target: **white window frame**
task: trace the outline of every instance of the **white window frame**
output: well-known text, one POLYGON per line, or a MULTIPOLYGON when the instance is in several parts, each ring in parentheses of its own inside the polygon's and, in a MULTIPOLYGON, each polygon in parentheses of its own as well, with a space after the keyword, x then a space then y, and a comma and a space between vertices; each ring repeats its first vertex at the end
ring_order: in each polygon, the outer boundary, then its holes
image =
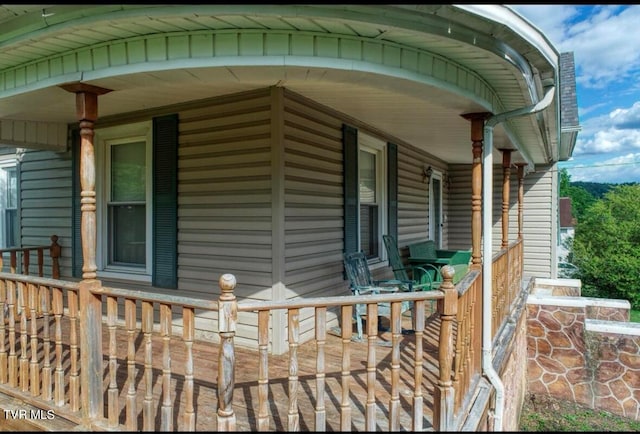
MULTIPOLYGON (((17 162, 16 158, 13 154, 10 156, 0 157, 0 182, 1 186, 0 191, 0 229, 0 246, 4 248, 10 247, 12 246, 7 246, 6 233, 7 228, 6 227, 7 223, 5 217, 8 201, 8 174, 7 169, 12 169, 17 172, 17 162)), ((16 191, 16 195, 19 201, 18 191, 16 191)), ((19 238, 19 234, 16 234, 16 237, 19 238)), ((19 239, 17 239, 17 243, 19 244, 19 239)), ((17 185, 15 189, 18 189, 17 185)))
POLYGON ((96 160, 105 164, 96 164, 96 212, 97 224, 96 257, 97 273, 99 278, 115 278, 147 282, 151 282, 153 263, 153 249, 152 242, 153 226, 152 159, 152 121, 147 121, 127 125, 96 129, 94 137, 96 160), (145 212, 146 216, 145 235, 145 254, 146 258, 144 267, 136 267, 123 265, 109 264, 108 244, 108 210, 107 203, 109 199, 111 169, 110 164, 110 146, 141 141, 146 142, 146 165, 145 212))
POLYGON ((443 172, 436 169, 434 169, 429 181, 429 237, 432 241, 436 239, 435 234, 437 229, 439 236, 436 248, 442 248, 442 240, 443 232, 442 228, 444 211, 443 213, 443 172), (434 219, 436 207, 435 205, 434 184, 435 179, 439 180, 440 189, 439 194, 439 219, 440 225, 434 224, 434 219))
MULTIPOLYGON (((370 152, 376 155, 376 202, 378 205, 378 226, 377 230, 378 236, 378 256, 368 260, 369 264, 382 266, 386 265, 387 254, 382 239, 382 235, 386 233, 387 223, 387 200, 388 196, 387 189, 387 154, 386 150, 387 146, 385 141, 359 131, 358 134, 358 158, 360 158, 360 151, 370 152)), ((361 243, 360 210, 360 198, 358 204, 358 249, 360 249, 361 243)), ((360 179, 360 172, 358 168, 358 179, 360 179)))

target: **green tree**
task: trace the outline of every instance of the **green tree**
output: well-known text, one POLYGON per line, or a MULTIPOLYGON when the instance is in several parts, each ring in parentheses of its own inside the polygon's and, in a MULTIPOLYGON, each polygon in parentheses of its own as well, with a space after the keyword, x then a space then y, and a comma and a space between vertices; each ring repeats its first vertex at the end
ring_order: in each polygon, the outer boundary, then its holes
POLYGON ((570 179, 571 177, 566 168, 561 168, 559 174, 560 196, 563 197, 568 197, 570 185, 571 180, 570 179))
POLYGON ((579 267, 578 277, 582 280, 583 295, 622 299, 628 299, 634 309, 640 309, 640 236, 640 185, 619 185, 614 187, 600 199, 587 208, 576 226, 573 244, 573 262, 579 267))
POLYGON ((559 173, 559 178, 560 186, 559 191, 560 197, 567 197, 571 198, 572 212, 573 216, 579 221, 582 219, 587 209, 596 201, 596 197, 583 187, 574 185, 571 181, 571 177, 566 168, 562 168, 559 173))

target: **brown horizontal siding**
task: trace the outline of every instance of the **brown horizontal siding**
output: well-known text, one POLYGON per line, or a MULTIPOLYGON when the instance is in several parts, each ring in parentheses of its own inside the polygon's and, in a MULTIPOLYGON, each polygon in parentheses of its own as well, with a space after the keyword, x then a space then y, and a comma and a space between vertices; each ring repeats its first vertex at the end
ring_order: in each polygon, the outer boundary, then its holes
MULTIPOLYGON (((60 153, 49 151, 41 151, 29 150, 23 153, 19 166, 20 194, 20 206, 21 244, 26 246, 39 245, 50 245, 52 235, 58 235, 58 243, 61 247, 60 270, 61 276, 71 276, 71 217, 72 190, 71 185, 72 175, 71 158, 69 153, 60 153)), ((50 276, 48 269, 50 262, 49 256, 45 253, 45 275, 50 276)))
MULTIPOLYGON (((335 114, 314 104, 308 104, 305 99, 290 93, 285 93, 283 120, 284 150, 284 177, 285 277, 286 297, 327 295, 344 292, 346 285, 342 272, 343 230, 342 120, 335 114)), ((305 317, 301 315, 301 326, 306 328, 305 317)))
POLYGON ((269 300, 272 281, 272 224, 270 98, 267 89, 263 91, 224 97, 213 101, 207 106, 184 109, 179 114, 180 121, 178 161, 178 230, 178 272, 180 289, 199 293, 205 287, 207 296, 214 296, 219 290, 215 284, 219 276, 225 273, 234 273, 238 282, 237 296, 269 300))

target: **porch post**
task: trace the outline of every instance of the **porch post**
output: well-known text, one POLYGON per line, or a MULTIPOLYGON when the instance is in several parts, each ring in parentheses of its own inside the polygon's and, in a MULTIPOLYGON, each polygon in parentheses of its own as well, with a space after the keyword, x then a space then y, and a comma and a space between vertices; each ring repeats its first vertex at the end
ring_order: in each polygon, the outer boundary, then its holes
POLYGON ((96 278, 96 216, 94 142, 94 124, 97 118, 97 96, 109 92, 109 90, 82 83, 72 83, 60 87, 76 95, 76 114, 79 121, 81 141, 80 173, 81 191, 81 236, 83 257, 82 278, 79 288, 81 376, 81 404, 84 423, 90 426, 93 420, 104 418, 102 348, 102 320, 101 295, 97 292, 102 284, 96 278))
POLYGON ((517 169, 518 183, 518 239, 522 239, 523 235, 523 211, 524 189, 523 179, 524 177, 524 166, 526 166, 526 163, 517 163, 518 171, 517 169))
POLYGON ((502 205, 502 242, 501 246, 503 249, 508 247, 509 243, 508 237, 509 225, 509 212, 510 190, 510 180, 511 150, 509 149, 502 149, 503 157, 503 163, 502 161, 503 170, 502 205))
POLYGON ((237 321, 237 301, 234 292, 237 283, 235 276, 231 274, 223 274, 219 279, 219 285, 221 292, 219 299, 219 326, 220 348, 218 360, 218 384, 217 393, 218 397, 217 422, 217 430, 221 432, 236 431, 236 417, 233 406, 233 394, 235 386, 235 370, 236 366, 234 341, 237 321))
POLYGON ((452 281, 455 271, 452 266, 446 265, 442 267, 443 282, 439 289, 444 292, 444 297, 439 304, 439 313, 441 321, 439 340, 439 371, 438 380, 434 392, 433 431, 453 431, 453 416, 455 411, 454 400, 455 391, 453 385, 453 357, 455 350, 453 327, 457 315, 458 299, 458 294, 452 281))
POLYGON ((471 268, 476 269, 480 269, 482 261, 481 247, 482 229, 482 217, 481 213, 482 207, 482 160, 484 133, 484 122, 490 115, 490 113, 469 113, 461 116, 464 118, 471 121, 471 134, 473 158, 472 167, 472 259, 471 268))

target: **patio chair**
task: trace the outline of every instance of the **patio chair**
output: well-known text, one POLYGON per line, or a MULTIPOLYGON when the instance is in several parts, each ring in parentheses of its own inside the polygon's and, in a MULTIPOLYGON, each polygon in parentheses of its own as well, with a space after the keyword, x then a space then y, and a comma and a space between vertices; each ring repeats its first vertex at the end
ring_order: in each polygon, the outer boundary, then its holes
MULTIPOLYGON (((344 264, 347 276, 350 283, 350 289, 354 295, 376 294, 403 291, 413 291, 413 281, 408 279, 404 280, 391 279, 385 280, 374 280, 371 275, 366 256, 364 252, 344 253, 344 264)), ((367 311, 365 304, 356 304, 353 309, 354 313, 354 318, 357 324, 357 340, 361 341, 363 336, 362 317, 366 317, 367 311)), ((378 316, 391 316, 391 308, 390 303, 378 303, 378 316)), ((412 311, 413 303, 410 301, 403 301, 401 307, 401 312, 412 311)), ((407 334, 407 331, 402 332, 407 334)))
POLYGON ((444 265, 449 265, 453 267, 455 271, 453 279, 454 286, 467 274, 469 267, 472 253, 471 250, 454 250, 436 249, 434 240, 426 240, 408 245, 409 251, 408 261, 411 267, 426 267, 431 264, 439 269, 444 265))
POLYGON ((437 289, 442 281, 442 277, 439 268, 432 264, 426 264, 405 266, 401 258, 400 252, 394 236, 388 234, 383 236, 384 244, 387 252, 389 263, 396 279, 405 281, 410 280, 414 291, 421 290, 428 290, 437 289))

